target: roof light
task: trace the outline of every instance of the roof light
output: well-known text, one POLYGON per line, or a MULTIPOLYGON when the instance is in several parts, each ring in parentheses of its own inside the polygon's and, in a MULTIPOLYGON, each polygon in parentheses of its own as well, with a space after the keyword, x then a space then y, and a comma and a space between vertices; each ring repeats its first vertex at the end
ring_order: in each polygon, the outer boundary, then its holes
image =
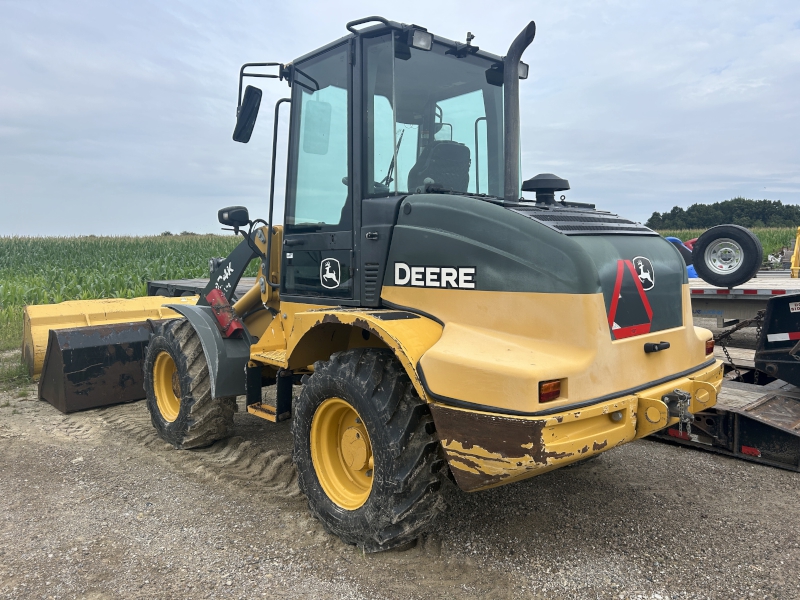
POLYGON ((561 392, 560 388, 561 380, 550 380, 548 381, 543 381, 539 383, 539 403, 555 400, 559 397, 561 392))
POLYGON ((527 79, 528 77, 529 69, 529 65, 521 61, 519 63, 518 71, 520 80, 521 79, 527 79))
POLYGON ((426 51, 430 51, 432 49, 433 35, 429 32, 418 29, 414 29, 411 33, 410 38, 410 45, 415 48, 426 51))

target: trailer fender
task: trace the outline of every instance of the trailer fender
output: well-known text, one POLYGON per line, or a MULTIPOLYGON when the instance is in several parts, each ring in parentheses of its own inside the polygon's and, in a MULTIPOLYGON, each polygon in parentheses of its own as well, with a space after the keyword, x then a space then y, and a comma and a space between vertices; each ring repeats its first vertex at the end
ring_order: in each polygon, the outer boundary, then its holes
POLYGON ((416 369, 416 365, 423 354, 440 339, 443 327, 440 323, 424 316, 404 310, 358 310, 336 308, 309 310, 295 313, 288 346, 287 358, 289 368, 294 369, 309 365, 318 360, 326 360, 332 353, 355 347, 354 337, 359 346, 383 346, 391 349, 406 371, 420 397, 425 401, 429 401, 416 369), (347 333, 354 330, 365 333, 354 336, 347 333))
POLYGON ((250 354, 250 346, 244 338, 223 338, 211 308, 206 306, 177 305, 168 306, 186 318, 198 334, 207 360, 210 380, 212 397, 216 398, 221 397, 242 395, 246 393, 246 379, 245 370, 250 354))

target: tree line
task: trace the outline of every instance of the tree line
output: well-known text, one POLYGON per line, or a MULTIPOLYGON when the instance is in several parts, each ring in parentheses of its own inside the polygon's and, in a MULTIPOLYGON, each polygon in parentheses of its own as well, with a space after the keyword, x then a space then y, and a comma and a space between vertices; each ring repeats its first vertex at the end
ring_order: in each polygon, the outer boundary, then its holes
POLYGON ((729 200, 707 204, 695 204, 686 209, 676 206, 669 212, 654 212, 644 225, 655 230, 697 229, 704 229, 723 224, 734 224, 749 228, 766 227, 800 227, 800 205, 783 204, 780 200, 754 200, 739 197, 729 200))

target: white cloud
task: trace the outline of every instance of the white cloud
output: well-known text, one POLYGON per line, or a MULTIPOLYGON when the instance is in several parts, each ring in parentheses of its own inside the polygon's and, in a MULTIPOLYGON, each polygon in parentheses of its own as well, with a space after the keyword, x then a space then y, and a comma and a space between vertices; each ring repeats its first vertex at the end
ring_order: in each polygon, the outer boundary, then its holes
POLYGON ((525 55, 532 75, 522 86, 523 175, 552 171, 572 182, 570 196, 639 219, 678 205, 722 200, 738 195, 800 203, 800 101, 800 6, 793 2, 583 2, 557 3, 510 1, 493 5, 475 1, 381 3, 369 2, 159 2, 107 3, 99 0, 62 3, 27 0, 0 4, 0 234, 157 233, 164 230, 217 231, 216 210, 226 204, 247 204, 254 215, 267 213, 272 104, 289 90, 281 82, 265 82, 262 115, 250 145, 232 143, 238 67, 244 62, 265 60, 288 61, 345 34, 345 21, 377 12, 395 20, 420 24, 448 38, 462 39, 471 30, 477 44, 500 55, 529 18, 537 21, 537 38, 525 55))

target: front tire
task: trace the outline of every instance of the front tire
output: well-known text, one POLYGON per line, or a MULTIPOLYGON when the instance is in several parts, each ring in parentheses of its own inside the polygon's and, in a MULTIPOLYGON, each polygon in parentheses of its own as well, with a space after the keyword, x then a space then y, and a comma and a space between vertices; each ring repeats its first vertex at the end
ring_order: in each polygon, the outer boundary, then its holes
POLYGON ((412 542, 445 507, 440 490, 444 464, 429 409, 419 398, 404 370, 389 350, 358 349, 334 354, 329 362, 316 362, 314 373, 307 381, 293 411, 294 460, 297 467, 300 488, 306 494, 311 512, 330 531, 347 543, 354 544, 369 552, 387 550, 412 542))
POLYGON ((722 225, 711 228, 703 233, 694 244, 692 252, 693 265, 699 277, 710 284, 719 287, 731 288, 742 284, 755 277, 763 261, 763 249, 759 239, 748 229, 735 225, 722 225))
POLYGON ((144 383, 151 420, 160 437, 178 449, 187 449, 207 446, 230 435, 233 429, 233 417, 236 407, 236 397, 212 398, 208 367, 200 340, 192 325, 185 319, 176 319, 166 323, 160 333, 153 337, 148 346, 144 366, 144 383))

